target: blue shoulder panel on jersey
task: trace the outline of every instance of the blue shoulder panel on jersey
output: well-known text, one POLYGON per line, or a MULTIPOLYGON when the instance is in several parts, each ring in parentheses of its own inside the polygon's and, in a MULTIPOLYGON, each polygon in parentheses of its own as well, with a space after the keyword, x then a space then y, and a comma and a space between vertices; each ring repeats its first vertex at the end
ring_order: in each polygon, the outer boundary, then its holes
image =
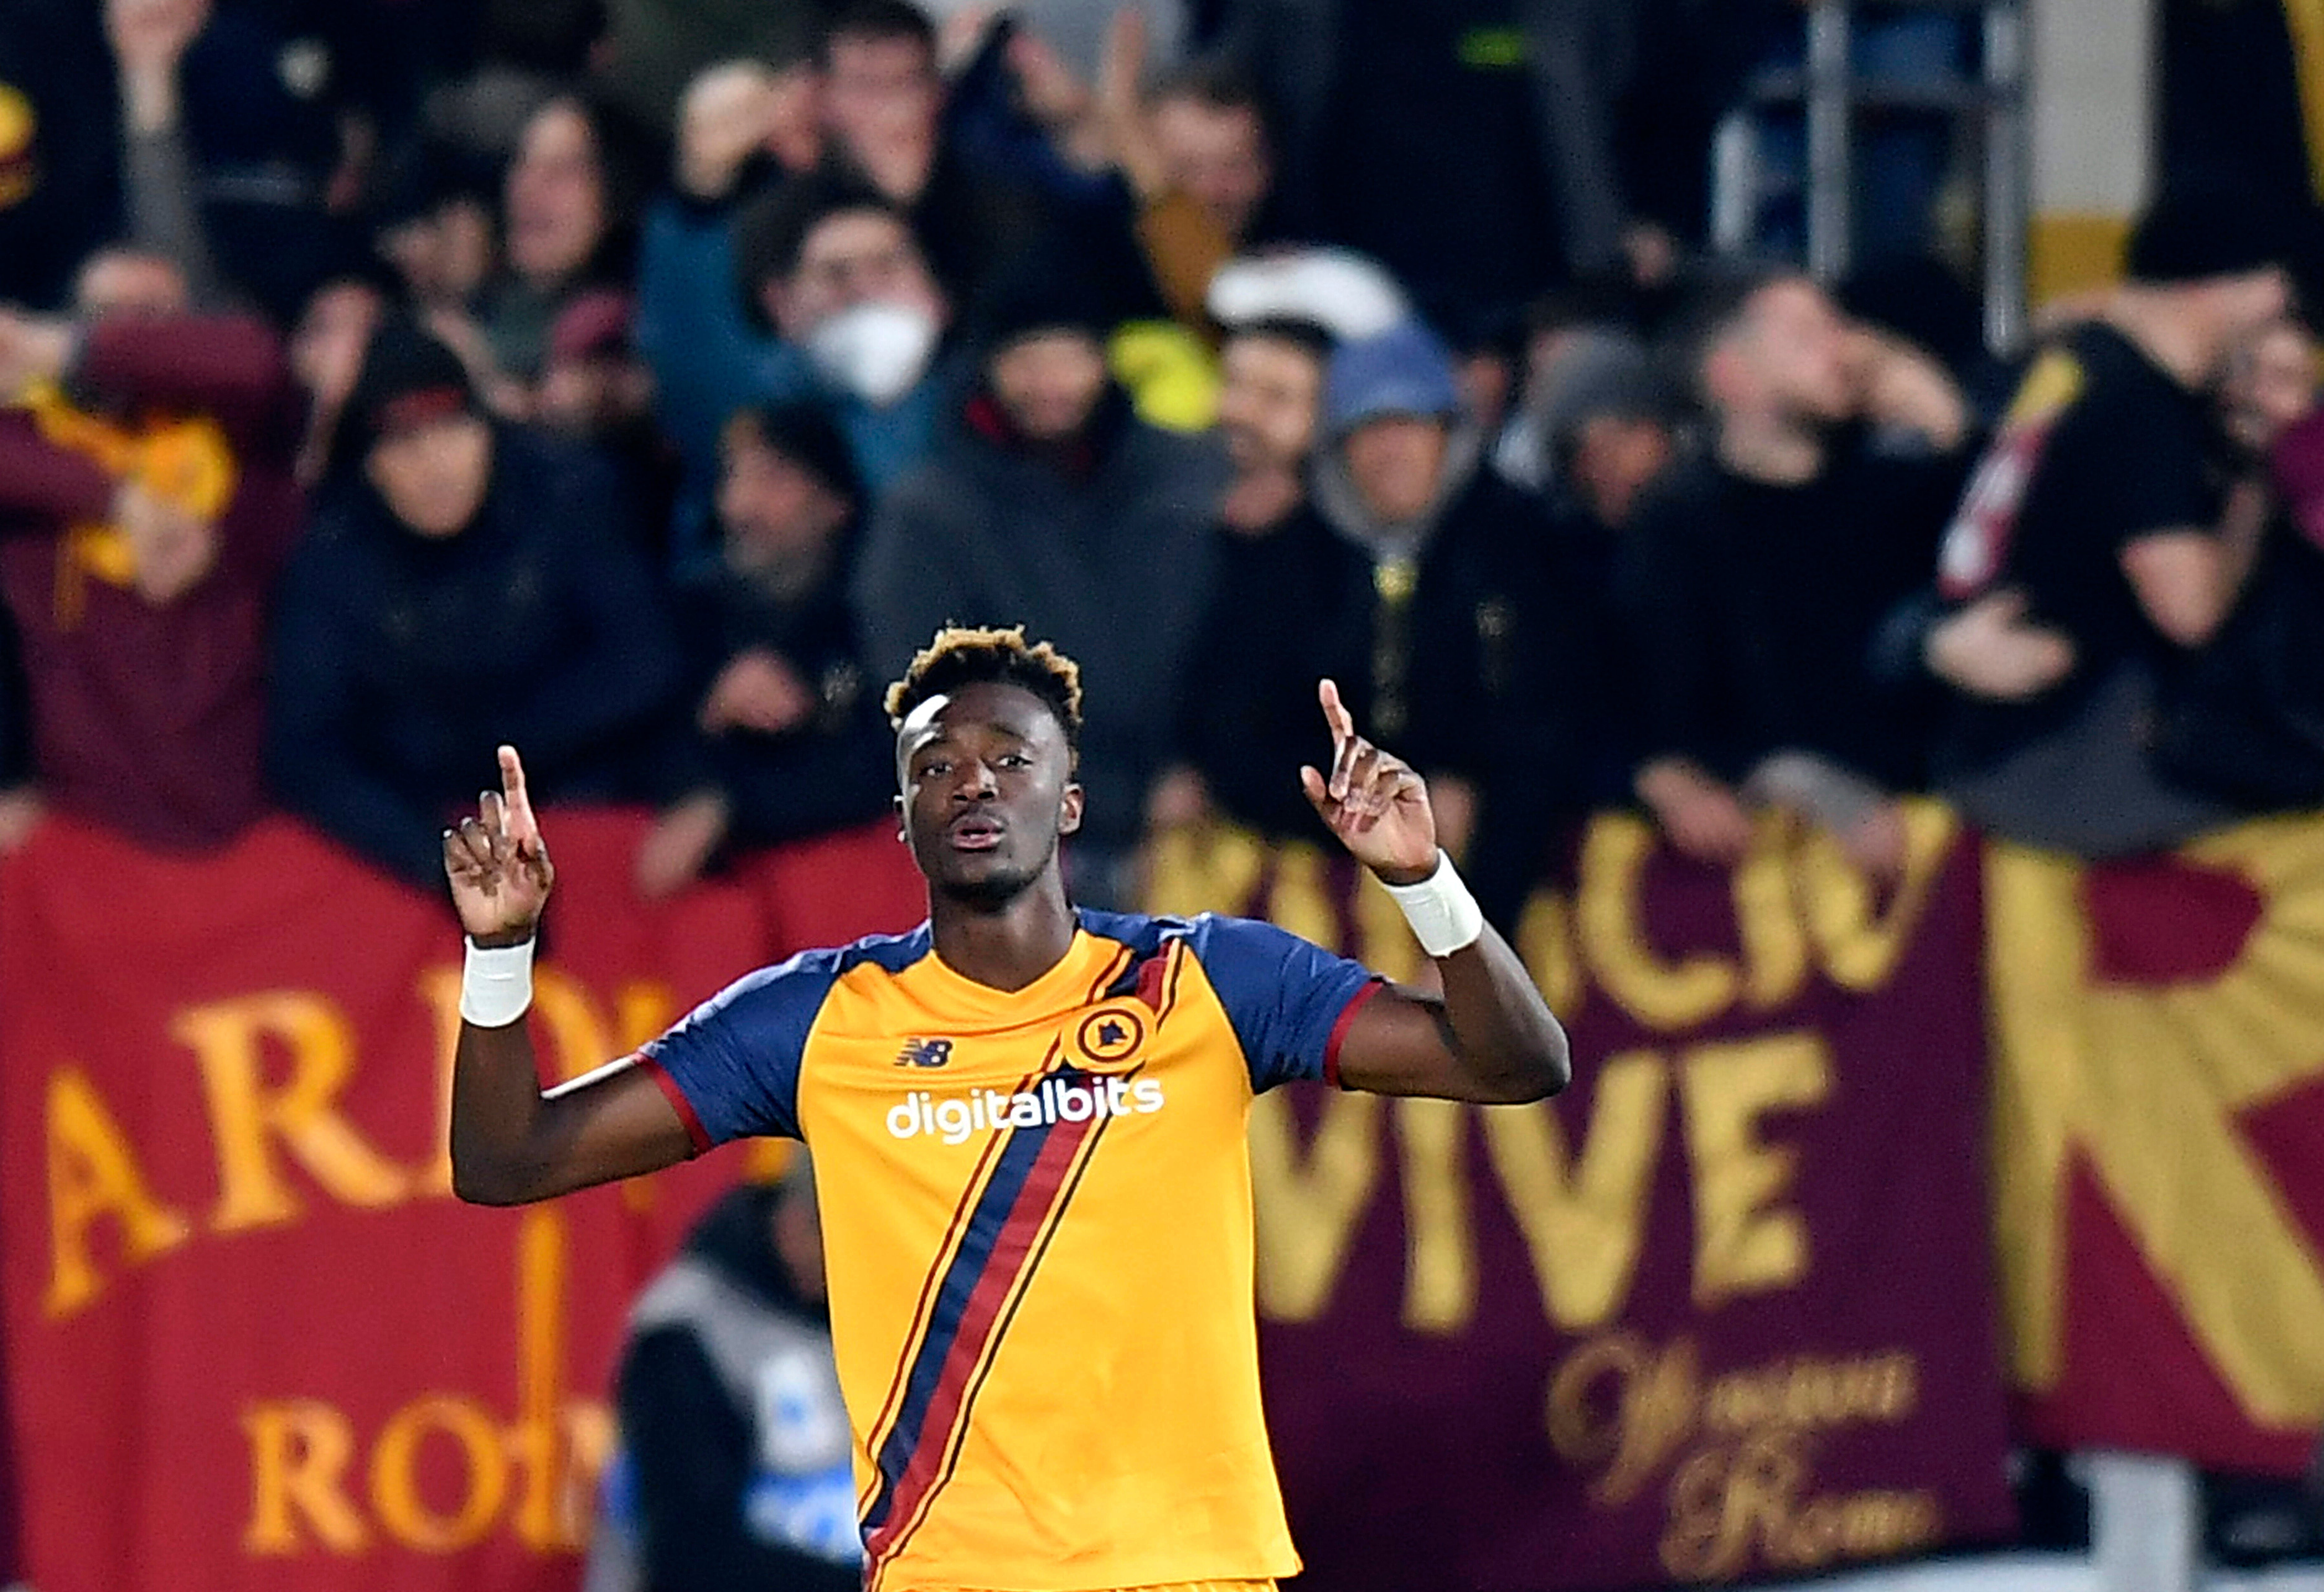
MULTIPOLYGON (((1342 1020, 1377 978, 1370 970, 1268 923, 1207 913, 1187 920, 1084 912, 1082 919, 1088 930, 1131 946, 1143 962, 1170 939, 1185 938, 1221 1000, 1243 1051, 1253 1088, 1259 1092, 1292 1079, 1329 1078, 1342 1020)), ((1123 976, 1129 987, 1136 986, 1136 965, 1123 976)))
POLYGON ((1141 964, 1160 952, 1167 939, 1185 935, 1190 927, 1185 920, 1081 908, 1075 910, 1082 928, 1094 937, 1124 945, 1134 952, 1130 967, 1105 992, 1106 998, 1122 998, 1131 994, 1137 986, 1141 964))
POLYGON ((714 1144, 745 1136, 799 1137, 797 1101, 799 1071, 808 1037, 832 986, 852 968, 868 961, 897 975, 928 953, 930 937, 925 925, 908 935, 871 937, 844 948, 807 950, 781 964, 744 976, 641 1050, 641 1054, 662 1069, 692 1109, 706 1141, 714 1144))

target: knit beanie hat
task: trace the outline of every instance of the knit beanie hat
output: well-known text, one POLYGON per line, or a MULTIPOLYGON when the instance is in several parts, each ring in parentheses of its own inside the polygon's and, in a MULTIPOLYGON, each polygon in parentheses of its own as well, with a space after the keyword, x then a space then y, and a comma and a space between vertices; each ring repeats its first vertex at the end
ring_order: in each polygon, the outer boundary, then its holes
POLYGON ((382 440, 429 422, 463 413, 482 412, 466 369, 447 346, 408 317, 397 316, 383 321, 374 335, 343 416, 340 436, 343 458, 359 459, 382 440))
POLYGON ((1012 343, 1043 333, 1064 331, 1084 333, 1102 346, 1114 324, 1100 292, 1080 273, 1065 267, 1062 263, 1040 262, 1008 276, 979 306, 973 323, 977 341, 988 355, 996 354, 1012 343))

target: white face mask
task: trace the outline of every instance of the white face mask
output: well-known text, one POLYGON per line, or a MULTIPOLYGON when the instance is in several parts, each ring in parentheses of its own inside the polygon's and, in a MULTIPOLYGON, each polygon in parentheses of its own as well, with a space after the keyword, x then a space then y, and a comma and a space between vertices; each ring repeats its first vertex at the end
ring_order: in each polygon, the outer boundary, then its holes
POLYGON ((925 309, 877 301, 853 305, 821 323, 807 337, 805 351, 816 371, 826 382, 879 408, 902 397, 922 375, 933 353, 939 332, 936 315, 925 309))

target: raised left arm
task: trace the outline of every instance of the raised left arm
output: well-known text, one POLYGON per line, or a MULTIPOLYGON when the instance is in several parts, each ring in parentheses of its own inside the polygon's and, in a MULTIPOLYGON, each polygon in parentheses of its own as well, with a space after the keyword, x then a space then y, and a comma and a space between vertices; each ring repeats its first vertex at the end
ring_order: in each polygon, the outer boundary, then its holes
POLYGON ((1324 680, 1318 692, 1337 747, 1331 774, 1303 767, 1302 782, 1311 801, 1342 843, 1387 884, 1440 971, 1441 997, 1391 986, 1357 1009, 1338 1048, 1337 1071, 1342 1086, 1386 1094, 1431 1097, 1481 1103, 1523 1103, 1557 1094, 1572 1078, 1566 1035, 1512 948, 1489 923, 1438 847, 1425 783, 1413 769, 1360 736, 1332 681, 1324 680))

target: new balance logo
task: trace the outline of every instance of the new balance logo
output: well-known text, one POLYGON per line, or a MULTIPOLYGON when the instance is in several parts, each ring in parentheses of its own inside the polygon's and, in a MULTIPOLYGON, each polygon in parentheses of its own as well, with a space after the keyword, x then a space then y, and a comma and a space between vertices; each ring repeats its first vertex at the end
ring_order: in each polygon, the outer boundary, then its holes
POLYGON ((951 1059, 954 1041, 948 1038, 918 1039, 913 1038, 908 1041, 895 1061, 897 1066, 927 1069, 937 1069, 945 1066, 951 1059))

